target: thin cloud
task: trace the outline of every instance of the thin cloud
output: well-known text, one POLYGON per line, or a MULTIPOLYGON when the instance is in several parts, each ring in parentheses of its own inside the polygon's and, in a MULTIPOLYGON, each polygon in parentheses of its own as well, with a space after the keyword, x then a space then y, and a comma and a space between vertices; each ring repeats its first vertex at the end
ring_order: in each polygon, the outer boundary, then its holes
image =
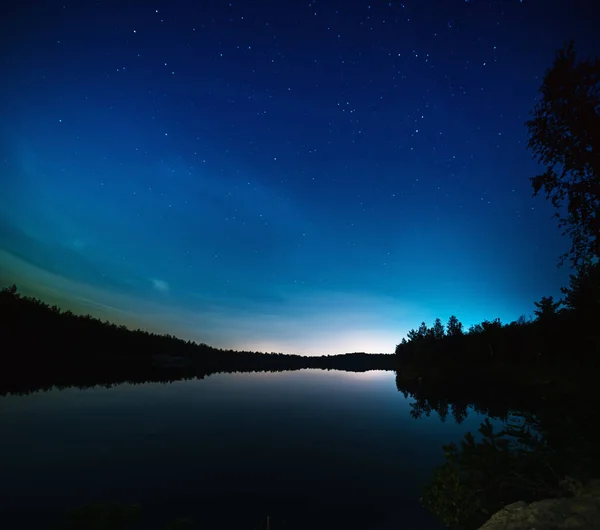
POLYGON ((169 285, 166 281, 158 279, 151 279, 152 285, 154 289, 160 292, 167 292, 171 289, 169 285))

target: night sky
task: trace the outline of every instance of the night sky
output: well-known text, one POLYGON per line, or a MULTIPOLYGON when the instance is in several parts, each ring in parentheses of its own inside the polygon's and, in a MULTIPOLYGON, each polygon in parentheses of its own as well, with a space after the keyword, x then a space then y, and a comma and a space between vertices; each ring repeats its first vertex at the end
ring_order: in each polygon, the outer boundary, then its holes
POLYGON ((557 295, 570 270, 556 268, 558 256, 569 248, 544 197, 533 198, 529 180, 539 169, 526 148, 528 114, 538 98, 538 88, 558 49, 571 36, 584 56, 595 51, 593 2, 582 0, 267 1, 13 1, 0 20, 0 280, 61 307, 226 348, 295 353, 391 352, 409 329, 455 313, 465 325, 498 317, 507 322, 533 312, 533 302, 545 295, 557 295))

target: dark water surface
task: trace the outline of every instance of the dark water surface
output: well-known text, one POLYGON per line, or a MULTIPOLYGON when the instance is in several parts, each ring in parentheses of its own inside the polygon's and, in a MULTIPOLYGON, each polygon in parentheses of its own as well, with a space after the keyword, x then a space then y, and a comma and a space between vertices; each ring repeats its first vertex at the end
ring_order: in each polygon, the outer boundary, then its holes
POLYGON ((110 389, 66 390, 0 398, 0 528, 51 529, 66 510, 92 502, 139 503, 146 518, 144 528, 160 528, 164 521, 183 516, 194 518, 195 528, 244 529, 263 528, 269 515, 271 530, 299 528, 389 529, 427 530, 440 528, 419 506, 419 489, 443 458, 441 444, 460 440, 466 431, 476 431, 483 418, 473 413, 459 426, 450 418, 443 424, 437 415, 415 421, 410 415, 410 401, 397 391, 394 372, 349 373, 332 371, 304 370, 296 372, 221 374, 198 380, 167 384, 121 385, 110 389))

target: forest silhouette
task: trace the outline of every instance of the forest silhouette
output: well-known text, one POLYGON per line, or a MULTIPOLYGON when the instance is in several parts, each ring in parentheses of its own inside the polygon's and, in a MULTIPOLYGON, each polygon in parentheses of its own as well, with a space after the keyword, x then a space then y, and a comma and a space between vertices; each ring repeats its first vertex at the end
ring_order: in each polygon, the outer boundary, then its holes
POLYGON ((51 388, 109 386, 122 383, 170 382, 183 379, 203 378, 215 373, 299 370, 308 368, 359 372, 369 370, 393 370, 395 362, 394 354, 376 354, 354 353, 311 357, 298 355, 217 349, 210 346, 180 339, 171 335, 161 335, 100 320, 89 315, 77 315, 46 303, 36 298, 21 295, 13 284, 0 290, 0 320, 3 330, 2 362, 4 366, 0 374, 0 395, 28 393, 51 388))

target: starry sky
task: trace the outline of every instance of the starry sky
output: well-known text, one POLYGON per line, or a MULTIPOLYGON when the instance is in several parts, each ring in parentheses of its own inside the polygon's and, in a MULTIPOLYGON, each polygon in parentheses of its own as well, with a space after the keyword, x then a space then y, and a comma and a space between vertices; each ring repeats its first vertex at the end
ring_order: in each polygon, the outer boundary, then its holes
POLYGON ((570 272, 556 267, 558 256, 568 248, 543 197, 533 198, 529 180, 539 169, 527 148, 526 118, 536 101, 543 75, 566 39, 573 38, 583 56, 598 50, 592 3, 584 0, 226 1, 66 1, 10 1, 0 22, 0 281, 65 308, 221 347, 313 355, 361 351, 390 353, 409 329, 455 313, 465 325, 498 317, 507 322, 533 312, 533 302, 545 295, 558 295, 570 272))

